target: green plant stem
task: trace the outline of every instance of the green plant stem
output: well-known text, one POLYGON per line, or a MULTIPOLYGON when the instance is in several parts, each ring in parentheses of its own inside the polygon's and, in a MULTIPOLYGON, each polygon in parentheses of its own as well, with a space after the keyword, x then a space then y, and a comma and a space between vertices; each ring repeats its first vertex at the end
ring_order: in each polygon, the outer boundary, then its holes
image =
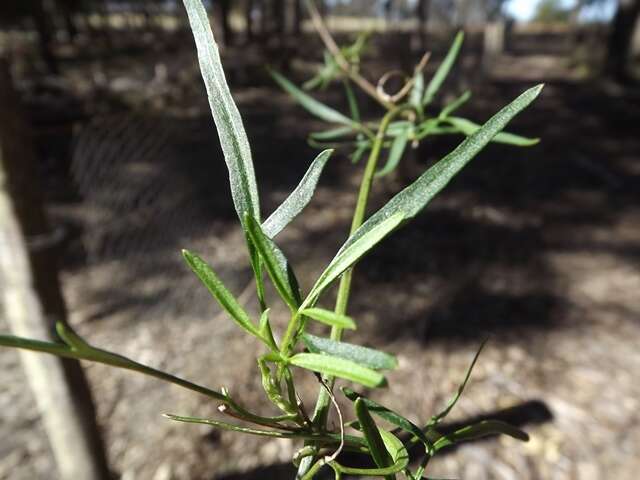
MULTIPOLYGON (((354 212, 350 232, 350 236, 361 226, 364 221, 371 189, 387 129, 392 120, 407 108, 407 104, 388 111, 383 118, 378 129, 363 175, 354 212)), ((342 276, 339 285, 334 313, 345 315, 347 311, 351 289, 353 268, 349 268, 342 276)), ((325 428, 330 402, 329 392, 325 388, 320 388, 312 420, 321 432, 325 428)), ((301 461, 296 479, 304 476, 312 464, 313 457, 307 457, 301 461)), ((330 337, 338 342, 341 338, 343 329, 339 327, 332 327, 330 337)), ((329 388, 333 388, 334 378, 330 377, 325 379, 329 388)))

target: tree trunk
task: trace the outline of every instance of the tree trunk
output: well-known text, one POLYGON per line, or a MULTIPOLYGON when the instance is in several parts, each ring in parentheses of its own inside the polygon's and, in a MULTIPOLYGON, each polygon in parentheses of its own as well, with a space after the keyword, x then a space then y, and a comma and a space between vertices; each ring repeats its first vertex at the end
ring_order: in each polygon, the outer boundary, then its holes
POLYGON ((607 72, 619 80, 626 81, 630 80, 629 65, 631 46, 634 30, 640 14, 640 0, 619 0, 619 5, 612 22, 609 40, 609 45, 607 63, 607 72))
MULTIPOLYGON (((0 278, 5 315, 12 331, 17 335, 52 341, 60 341, 55 332, 55 322, 66 322, 66 310, 58 278, 57 260, 52 247, 57 246, 56 235, 47 224, 35 168, 35 155, 32 148, 27 123, 12 85, 7 61, 0 57, 0 115, 4 118, 0 123, 0 233, 2 248, 0 255, 0 278)), ((104 448, 95 418, 95 409, 91 393, 79 362, 31 352, 21 352, 24 369, 41 414, 62 480, 105 480, 110 478, 104 448)))

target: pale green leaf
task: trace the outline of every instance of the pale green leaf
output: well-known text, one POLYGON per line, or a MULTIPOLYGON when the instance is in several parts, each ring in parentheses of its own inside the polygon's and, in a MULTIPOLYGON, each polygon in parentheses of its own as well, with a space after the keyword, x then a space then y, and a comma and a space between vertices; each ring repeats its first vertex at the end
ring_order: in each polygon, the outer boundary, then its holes
POLYGON ((357 242, 349 242, 349 239, 343 246, 316 282, 303 304, 305 307, 311 305, 328 286, 346 270, 353 265, 399 225, 403 221, 404 217, 403 213, 399 212, 384 219, 372 228, 359 237, 357 242))
POLYGON ((313 195, 322 171, 333 151, 334 150, 325 150, 318 155, 314 160, 298 185, 285 200, 267 219, 262 225, 262 229, 265 235, 270 238, 274 238, 283 229, 304 209, 311 199, 313 195))
POLYGON ((346 359, 367 367, 378 370, 390 370, 397 367, 397 360, 394 356, 381 351, 361 346, 343 342, 339 342, 328 338, 323 338, 308 334, 304 334, 303 339, 308 349, 312 352, 321 352, 329 355, 346 359))
POLYGON ((183 256, 189 266, 207 288, 212 295, 237 324, 242 328, 251 334, 261 338, 260 332, 252 322, 249 316, 233 295, 225 286, 210 266, 201 258, 197 255, 187 250, 182 250, 183 256))
POLYGON ((413 126, 408 124, 394 139, 390 148, 387 161, 383 168, 376 172, 376 177, 382 177, 393 171, 399 163, 405 151, 413 126))
POLYGON ((223 71, 218 48, 211 30, 207 13, 201 0, 183 0, 195 40, 201 72, 207 92, 211 110, 217 129, 229 174, 232 196, 239 219, 244 223, 244 214, 248 213, 259 220, 260 216, 258 192, 248 139, 237 107, 232 97, 223 71))
POLYGON ((355 331, 356 327, 355 323, 351 317, 344 315, 335 313, 335 312, 319 308, 309 308, 301 311, 301 314, 315 320, 330 326, 333 326, 345 329, 351 329, 355 331))
POLYGON ((464 32, 460 31, 456 36, 446 56, 436 71, 426 88, 422 102, 423 106, 429 104, 439 90, 446 79, 458 55, 464 39, 464 32))
POLYGON ((316 353, 299 353, 290 358, 290 363, 296 366, 323 374, 341 378, 355 382, 371 388, 379 387, 385 385, 385 379, 383 375, 376 371, 359 365, 353 362, 344 359, 316 353))
POLYGON ((313 115, 329 123, 335 123, 348 125, 357 127, 357 123, 353 121, 343 114, 332 108, 318 101, 300 89, 276 71, 270 70, 270 74, 279 85, 288 93, 304 108, 313 115))
POLYGON ((471 97, 471 93, 468 89, 459 97, 444 107, 439 116, 439 118, 443 118, 448 117, 452 113, 459 108, 468 101, 471 97))
MULTIPOLYGON (((506 132, 499 132, 492 140, 492 142, 524 147, 536 145, 541 140, 538 138, 529 138, 506 132)), ((467 136, 472 135, 480 129, 481 126, 467 119, 456 117, 448 117, 444 120, 455 127, 462 133, 467 136)))
POLYGON ((322 141, 333 140, 347 136, 353 134, 356 130, 351 126, 342 126, 319 132, 313 132, 308 136, 312 139, 320 142, 322 141))
POLYGON ((384 206, 370 217, 345 243, 311 290, 304 304, 314 301, 324 288, 340 274, 403 222, 415 217, 449 182, 458 172, 490 142, 492 138, 506 126, 508 122, 531 103, 540 93, 542 84, 526 91, 496 114, 471 136, 466 138, 458 147, 430 168, 410 185, 396 195, 384 206))

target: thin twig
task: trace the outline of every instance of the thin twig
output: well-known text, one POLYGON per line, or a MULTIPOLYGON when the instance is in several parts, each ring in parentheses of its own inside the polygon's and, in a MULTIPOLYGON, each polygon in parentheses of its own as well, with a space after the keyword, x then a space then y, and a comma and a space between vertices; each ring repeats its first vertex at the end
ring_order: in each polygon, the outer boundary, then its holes
POLYGON ((331 455, 324 458, 324 463, 330 463, 337 459, 342 450, 344 446, 345 440, 345 436, 343 418, 340 408, 331 390, 324 380, 320 376, 320 381, 326 390, 328 394, 330 399, 336 410, 338 416, 340 429, 340 443, 338 449, 331 455))
POLYGON ((390 109, 394 107, 394 104, 378 95, 375 86, 353 69, 348 61, 343 55, 339 47, 333 38, 313 1, 314 0, 306 0, 306 5, 312 20, 313 25, 325 46, 334 58, 337 64, 350 79, 385 108, 390 109))

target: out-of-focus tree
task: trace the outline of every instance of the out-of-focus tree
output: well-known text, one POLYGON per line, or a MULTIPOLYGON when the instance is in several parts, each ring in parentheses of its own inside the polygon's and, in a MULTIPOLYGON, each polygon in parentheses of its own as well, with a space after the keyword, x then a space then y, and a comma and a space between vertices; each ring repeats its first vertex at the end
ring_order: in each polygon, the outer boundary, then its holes
POLYGON ((612 20, 608 46, 607 67, 608 72, 615 77, 620 80, 626 81, 631 79, 629 69, 632 53, 632 42, 636 31, 640 29, 639 19, 640 15, 640 0, 619 0, 617 10, 612 20))
POLYGON ((545 23, 555 23, 562 22, 564 23, 569 21, 572 13, 572 9, 565 6, 561 0, 542 0, 537 6, 533 20, 536 22, 545 23))

